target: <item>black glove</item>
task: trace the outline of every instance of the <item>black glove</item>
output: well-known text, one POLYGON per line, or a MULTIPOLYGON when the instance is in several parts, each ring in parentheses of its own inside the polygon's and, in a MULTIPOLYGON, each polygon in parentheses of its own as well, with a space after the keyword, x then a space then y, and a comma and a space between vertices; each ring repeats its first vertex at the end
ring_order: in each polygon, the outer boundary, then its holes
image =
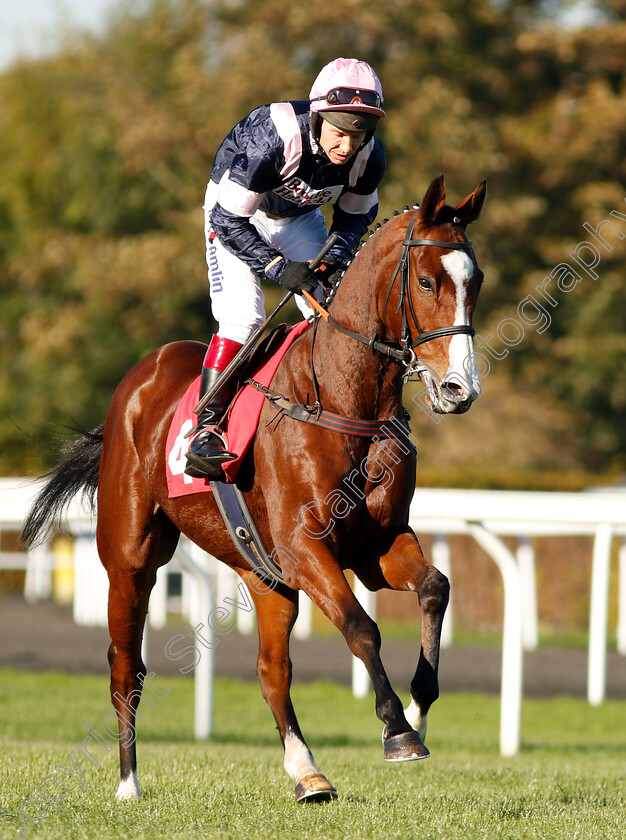
POLYGON ((345 260, 333 256, 329 254, 324 259, 320 267, 317 272, 321 282, 325 289, 329 289, 333 287, 344 273, 349 263, 345 260))
POLYGON ((306 291, 312 294, 316 288, 318 283, 318 279, 312 271, 308 262, 289 261, 279 276, 278 282, 287 289, 294 292, 299 292, 306 291))

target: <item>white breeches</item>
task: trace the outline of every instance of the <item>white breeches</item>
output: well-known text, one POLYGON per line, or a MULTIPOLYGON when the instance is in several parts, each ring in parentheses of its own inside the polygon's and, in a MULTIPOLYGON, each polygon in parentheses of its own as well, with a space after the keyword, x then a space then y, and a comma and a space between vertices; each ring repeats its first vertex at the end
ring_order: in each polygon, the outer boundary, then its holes
MULTIPOLYGON (((243 344, 251 334, 265 319, 264 295, 259 278, 253 273, 245 263, 224 248, 210 226, 209 216, 215 200, 212 194, 216 186, 209 184, 204 207, 205 221, 206 252, 212 312, 219 325, 219 335, 243 344)), ((298 217, 276 220, 269 218, 259 210, 249 219, 264 240, 283 254, 288 260, 303 261, 314 259, 328 237, 323 215, 319 208, 298 217)), ((302 296, 297 294, 295 300, 304 317, 309 317, 314 313, 302 296)))

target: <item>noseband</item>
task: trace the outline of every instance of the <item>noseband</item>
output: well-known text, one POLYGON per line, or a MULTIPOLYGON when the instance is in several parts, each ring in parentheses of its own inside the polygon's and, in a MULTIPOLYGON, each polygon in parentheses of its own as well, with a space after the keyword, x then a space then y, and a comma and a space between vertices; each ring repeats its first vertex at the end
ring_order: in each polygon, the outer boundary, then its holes
POLYGON ((386 312, 388 301, 396 279, 400 276, 400 295, 396 312, 401 311, 402 317, 401 344, 381 341, 376 333, 371 339, 341 326, 329 316, 328 321, 335 329, 369 346, 372 353, 376 351, 405 364, 408 368, 407 375, 417 369, 417 356, 414 349, 423 343, 439 338, 460 334, 474 336, 476 331, 472 325, 455 325, 424 331, 419 326, 413 305, 410 286, 410 266, 409 253, 411 247, 430 246, 467 251, 475 262, 475 257, 471 242, 449 242, 427 239, 411 239, 417 215, 419 208, 411 218, 398 262, 388 288, 383 311, 386 312), (408 321, 409 310, 419 335, 413 340, 408 321))

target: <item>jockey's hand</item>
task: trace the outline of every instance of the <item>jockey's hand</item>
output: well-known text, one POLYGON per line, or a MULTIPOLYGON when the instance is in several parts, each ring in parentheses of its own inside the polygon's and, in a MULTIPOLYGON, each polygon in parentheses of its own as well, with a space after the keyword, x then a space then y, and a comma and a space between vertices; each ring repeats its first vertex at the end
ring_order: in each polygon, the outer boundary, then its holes
POLYGON ((324 259, 318 269, 316 269, 316 273, 325 289, 328 290, 338 281, 345 271, 348 265, 348 261, 333 256, 329 254, 324 259))
POLYGON ((279 275, 278 282, 288 290, 298 293, 305 291, 313 293, 317 286, 318 282, 318 278, 311 269, 308 262, 289 261, 279 275))

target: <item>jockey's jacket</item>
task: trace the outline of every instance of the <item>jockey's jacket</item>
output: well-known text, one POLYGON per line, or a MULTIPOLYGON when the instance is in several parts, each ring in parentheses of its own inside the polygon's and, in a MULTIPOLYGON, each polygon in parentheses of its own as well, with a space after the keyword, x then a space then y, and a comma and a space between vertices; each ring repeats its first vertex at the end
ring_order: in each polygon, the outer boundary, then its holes
POLYGON ((337 232, 340 238, 328 255, 343 260, 350 259, 360 240, 376 216, 378 208, 377 188, 385 170, 385 155, 381 144, 374 136, 343 165, 332 164, 312 136, 309 125, 309 100, 268 104, 255 109, 234 127, 218 149, 211 175, 212 189, 217 199, 210 214, 210 224, 224 247, 247 264, 255 274, 263 276, 265 267, 281 253, 263 240, 249 219, 258 209, 274 218, 291 218, 310 212, 325 204, 334 203, 330 233, 337 232))

